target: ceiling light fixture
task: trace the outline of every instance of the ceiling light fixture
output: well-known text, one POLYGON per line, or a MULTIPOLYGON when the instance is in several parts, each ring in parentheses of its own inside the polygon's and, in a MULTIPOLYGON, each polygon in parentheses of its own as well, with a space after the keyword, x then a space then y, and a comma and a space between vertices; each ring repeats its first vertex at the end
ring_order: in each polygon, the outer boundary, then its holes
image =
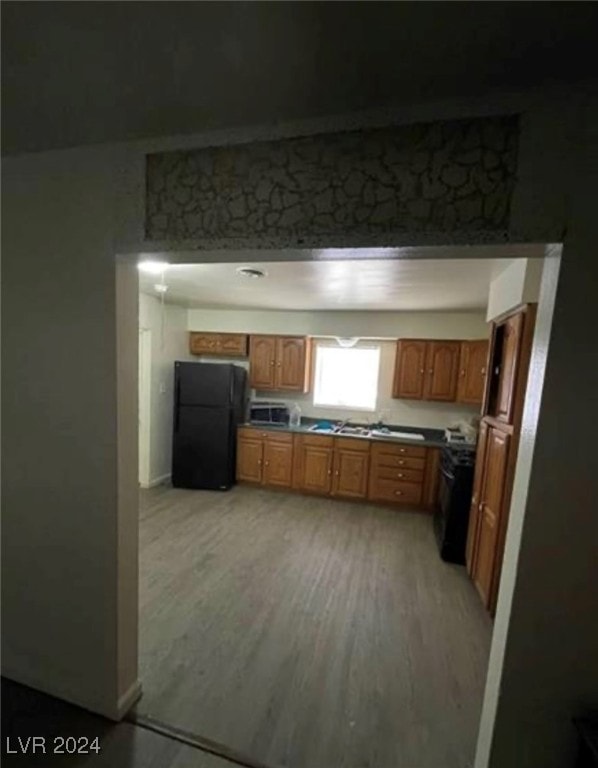
POLYGON ((248 267, 240 267, 235 271, 239 274, 243 276, 251 279, 255 279, 264 278, 268 273, 264 270, 248 267))
POLYGON ((169 267, 169 263, 165 262, 156 261, 150 260, 138 262, 138 270, 147 274, 156 275, 163 274, 165 270, 169 267))

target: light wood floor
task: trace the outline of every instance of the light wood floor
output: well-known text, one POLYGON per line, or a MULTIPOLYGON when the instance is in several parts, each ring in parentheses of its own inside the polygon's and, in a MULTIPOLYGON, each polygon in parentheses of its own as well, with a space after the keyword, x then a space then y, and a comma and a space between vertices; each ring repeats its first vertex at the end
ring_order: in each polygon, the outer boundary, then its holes
POLYGON ((160 488, 142 492, 140 535, 140 671, 144 693, 137 711, 235 748, 269 765, 296 768, 468 768, 473 758, 492 625, 462 567, 442 563, 437 553, 430 518, 424 514, 237 486, 225 493, 160 488))

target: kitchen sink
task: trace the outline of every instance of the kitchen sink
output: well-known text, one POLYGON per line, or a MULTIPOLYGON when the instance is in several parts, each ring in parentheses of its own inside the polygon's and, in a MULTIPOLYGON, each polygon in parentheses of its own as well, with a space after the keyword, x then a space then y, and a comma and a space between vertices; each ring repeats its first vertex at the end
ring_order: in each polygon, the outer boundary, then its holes
POLYGON ((334 427, 319 427, 317 424, 310 427, 308 431, 321 434, 333 434, 337 432, 337 429, 334 427))
POLYGON ((371 432, 369 429, 363 427, 345 426, 338 430, 337 434, 345 435, 354 435, 361 436, 365 437, 370 436, 371 432))
POLYGON ((424 440, 425 438, 423 434, 417 433, 409 433, 387 430, 372 430, 371 435, 373 436, 391 438, 403 440, 424 440))

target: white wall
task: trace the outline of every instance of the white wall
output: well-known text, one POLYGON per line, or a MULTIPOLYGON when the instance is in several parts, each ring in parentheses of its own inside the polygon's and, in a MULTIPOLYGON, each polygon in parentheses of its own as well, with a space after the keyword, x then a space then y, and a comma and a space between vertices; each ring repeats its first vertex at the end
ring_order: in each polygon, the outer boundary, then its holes
POLYGON ((137 581, 136 552, 137 485, 136 480, 136 362, 135 293, 129 295, 126 270, 118 284, 126 318, 132 314, 133 349, 127 323, 119 332, 120 364, 117 383, 117 310, 114 249, 114 191, 119 157, 107 148, 46 153, 3 159, 2 198, 3 312, 2 591, 2 674, 111 717, 136 693, 136 627, 119 620, 119 616, 136 620, 137 581))
POLYGON ((157 298, 141 293, 139 297, 139 327, 149 329, 151 334, 150 418, 149 423, 149 481, 146 485, 152 486, 169 479, 171 470, 174 382, 174 361, 191 359, 188 349, 187 312, 181 307, 164 303, 164 323, 162 329, 162 310, 161 303, 157 298))
MULTIPOLYGON (((256 397, 298 403, 304 416, 321 417, 329 416, 335 419, 354 418, 361 421, 373 421, 382 416, 387 423, 442 429, 462 419, 469 420, 480 412, 478 407, 452 403, 437 403, 392 399, 392 387, 396 347, 394 339, 401 337, 451 339, 467 339, 488 338, 490 329, 482 313, 386 312, 298 312, 234 310, 195 310, 188 312, 188 330, 209 331, 222 331, 323 336, 328 335, 369 337, 376 338, 381 350, 381 357, 377 405, 374 413, 315 406, 313 402, 313 389, 307 395, 260 392, 253 393, 256 397)), ((322 339, 320 343, 330 343, 322 339)))
POLYGON ((543 263, 542 259, 513 259, 506 265, 499 265, 493 275, 490 284, 488 305, 486 317, 489 321, 525 303, 537 303, 539 298, 543 263))

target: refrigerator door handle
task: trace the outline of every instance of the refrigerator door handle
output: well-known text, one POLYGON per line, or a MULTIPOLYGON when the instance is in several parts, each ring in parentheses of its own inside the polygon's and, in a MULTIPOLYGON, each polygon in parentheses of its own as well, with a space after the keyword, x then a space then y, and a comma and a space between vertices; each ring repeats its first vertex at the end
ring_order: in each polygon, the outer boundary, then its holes
POLYGON ((179 427, 180 411, 180 380, 177 374, 176 382, 176 386, 175 403, 174 412, 175 416, 174 423, 174 432, 178 432, 179 427))

